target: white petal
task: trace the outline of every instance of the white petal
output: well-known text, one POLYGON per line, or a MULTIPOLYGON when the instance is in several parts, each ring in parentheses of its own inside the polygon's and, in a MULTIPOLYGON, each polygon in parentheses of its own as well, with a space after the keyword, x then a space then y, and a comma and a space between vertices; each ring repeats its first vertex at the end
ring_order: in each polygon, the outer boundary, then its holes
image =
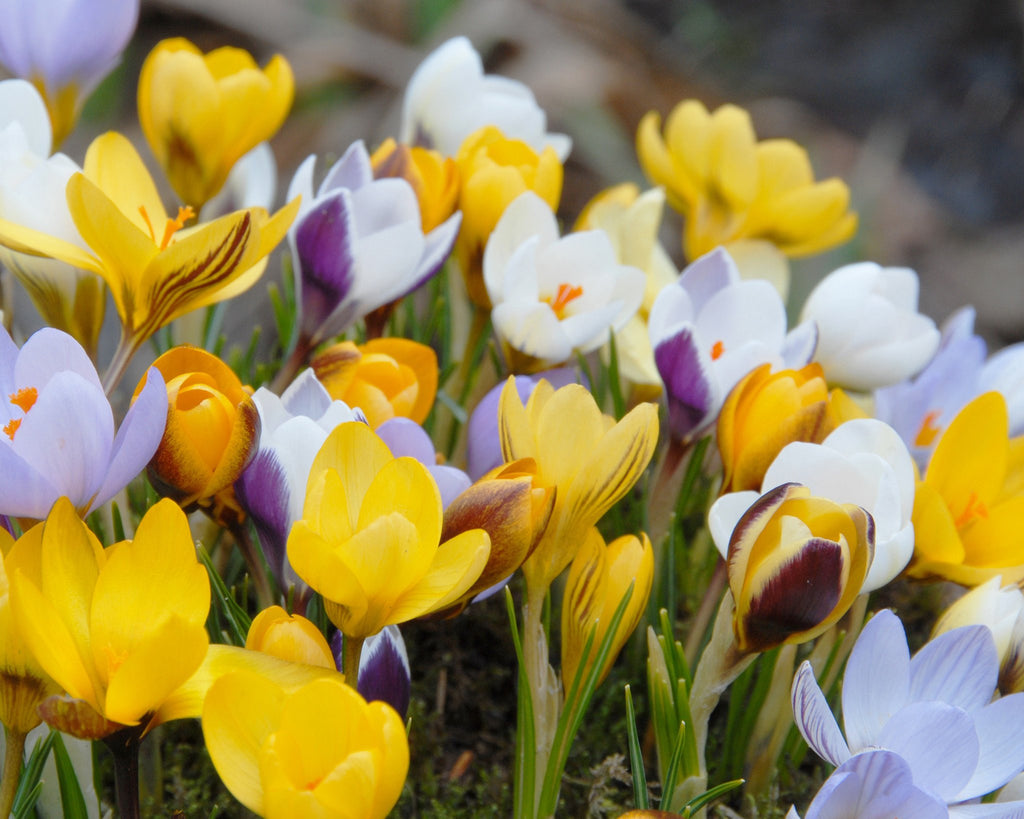
POLYGON ((878 738, 888 720, 908 702, 910 673, 910 658, 904 630, 899 618, 889 610, 883 610, 875 615, 864 627, 849 657, 842 687, 842 703, 845 731, 850 748, 855 752, 879 743, 878 738))

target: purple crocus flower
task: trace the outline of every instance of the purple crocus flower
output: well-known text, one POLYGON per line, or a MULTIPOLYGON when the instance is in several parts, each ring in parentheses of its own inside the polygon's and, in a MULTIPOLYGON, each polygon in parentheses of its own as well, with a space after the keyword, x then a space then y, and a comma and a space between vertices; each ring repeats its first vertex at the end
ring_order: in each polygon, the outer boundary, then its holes
POLYGON ((286 559, 286 546, 288 534, 294 521, 301 518, 309 472, 316 454, 329 433, 340 423, 366 420, 360 411, 351 409, 341 401, 333 401, 311 370, 305 370, 280 397, 262 387, 252 396, 261 418, 261 434, 256 454, 234 485, 237 499, 256 524, 266 561, 283 589, 292 585, 305 589, 304 584, 291 569, 286 559))
POLYGON ((426 467, 437 484, 441 494, 444 509, 472 483, 466 473, 457 468, 437 463, 437 456, 433 443, 428 434, 415 422, 405 417, 397 417, 387 420, 374 431, 386 444, 394 457, 412 457, 426 467))
POLYGON ((807 661, 800 666, 793 681, 792 700, 796 724, 811 748, 833 765, 841 766, 861 751, 880 747, 894 752, 904 759, 912 772, 913 784, 952 805, 976 799, 997 789, 1024 769, 1024 744, 1020 740, 1019 727, 1024 717, 1024 693, 993 699, 998 673, 998 659, 992 634, 986 626, 965 626, 937 636, 911 658, 901 621, 888 609, 875 615, 865 626, 849 657, 842 688, 844 738, 807 661))
MULTIPOLYGON (((405 642, 397 625, 389 625, 377 634, 366 639, 362 648, 357 679, 357 691, 368 701, 383 701, 392 706, 404 720, 407 716, 410 699, 411 673, 405 642)), ((337 667, 341 670, 344 636, 337 630, 331 638, 331 648, 337 667)))
POLYGON ((302 314, 300 334, 312 346, 341 332, 369 312, 407 295, 437 273, 449 254, 461 224, 461 213, 457 213, 426 235, 422 234, 419 200, 408 181, 398 178, 375 179, 367 150, 361 140, 355 142, 329 172, 314 196, 313 186, 315 156, 308 157, 297 170, 288 192, 288 200, 302 194, 302 206, 289 235, 302 314))
POLYGON ((164 431, 167 414, 167 395, 163 378, 156 368, 149 369, 144 386, 116 432, 113 413, 93 364, 80 344, 63 331, 45 328, 33 334, 19 351, 7 332, 0 327, 0 460, 0 515, 36 519, 45 518, 54 502, 61 496, 68 497, 82 516, 109 500, 143 470, 156 451, 164 431))
POLYGON ((759 365, 799 367, 807 363, 813 353, 817 332, 812 322, 799 327, 787 336, 785 307, 776 289, 764 280, 742 281, 735 263, 724 248, 718 248, 688 265, 677 282, 663 288, 651 308, 648 325, 655 361, 663 381, 669 408, 669 424, 672 435, 682 442, 690 441, 715 420, 728 393, 742 377, 759 365))

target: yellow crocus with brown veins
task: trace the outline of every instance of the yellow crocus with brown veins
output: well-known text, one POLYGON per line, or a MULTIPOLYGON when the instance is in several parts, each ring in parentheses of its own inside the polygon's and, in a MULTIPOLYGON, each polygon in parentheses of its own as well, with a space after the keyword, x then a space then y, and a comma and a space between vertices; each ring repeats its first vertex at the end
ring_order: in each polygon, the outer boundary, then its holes
POLYGON ((121 345, 110 370, 117 374, 137 348, 157 330, 184 313, 239 295, 253 285, 263 273, 267 256, 284 237, 299 207, 297 199, 270 217, 262 208, 249 208, 191 228, 184 227, 192 215, 190 207, 180 208, 175 218, 168 217, 152 179, 131 143, 120 133, 109 132, 92 141, 86 156, 83 173, 73 175, 67 185, 67 200, 72 217, 87 248, 0 220, 0 242, 13 250, 54 258, 100 275, 109 285, 122 325, 121 345))
POLYGON ((988 392, 976 398, 959 412, 943 433, 931 457, 923 480, 917 483, 912 521, 915 529, 915 555, 906 573, 917 578, 941 577, 971 587, 1000 574, 1004 583, 1024 581, 1024 438, 1009 439, 1006 401, 1000 393, 988 392))
POLYGON ((141 126, 150 146, 177 194, 197 211, 221 189, 235 163, 252 148, 276 134, 288 113, 294 94, 294 80, 288 61, 276 54, 262 71, 247 51, 226 46, 205 54, 183 37, 161 41, 147 57, 141 70, 138 89, 138 109, 141 126))
POLYGON ((440 492, 426 468, 411 458, 393 458, 386 444, 364 424, 356 422, 339 425, 326 439, 311 467, 303 516, 292 528, 287 544, 288 557, 298 576, 324 597, 327 615, 347 637, 359 641, 375 634, 388 624, 397 624, 451 606, 469 589, 486 565, 490 551, 489 536, 481 529, 471 529, 441 543, 442 511, 440 492))
POLYGON ((602 414, 589 390, 575 383, 556 390, 544 379, 537 385, 524 408, 511 376, 502 391, 499 408, 499 429, 504 459, 532 458, 536 463, 539 483, 555 487, 555 502, 551 518, 538 544, 522 567, 528 584, 535 592, 545 590, 573 559, 592 526, 633 487, 649 463, 658 439, 658 413, 656 405, 644 402, 633 409, 618 424, 612 417, 602 414))
POLYGON ((748 112, 734 105, 724 105, 711 113, 696 99, 679 103, 668 117, 663 134, 659 133, 660 116, 650 111, 641 121, 637 134, 637 150, 642 167, 652 182, 665 188, 670 204, 685 217, 684 251, 691 261, 719 246, 743 239, 768 240, 787 256, 798 257, 822 252, 851 239, 857 228, 857 216, 849 209, 849 190, 845 183, 835 178, 816 183, 805 149, 785 138, 757 142, 748 112))

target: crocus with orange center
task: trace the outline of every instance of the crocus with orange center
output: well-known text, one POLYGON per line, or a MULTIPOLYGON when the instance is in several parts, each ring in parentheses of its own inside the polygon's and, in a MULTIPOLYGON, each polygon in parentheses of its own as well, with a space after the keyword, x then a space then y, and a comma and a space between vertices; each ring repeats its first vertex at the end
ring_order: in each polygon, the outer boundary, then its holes
POLYGON ((907 571, 911 577, 941 577, 970 587, 1001 574, 1004 583, 1024 580, 1024 438, 1009 439, 1006 401, 1000 393, 988 392, 973 400, 953 418, 936 445, 923 479, 917 485, 913 515, 916 536, 914 557, 907 571))
POLYGON ((318 354, 311 363, 318 379, 332 398, 362 410, 371 426, 375 428, 389 419, 398 416, 410 418, 418 423, 423 423, 432 408, 437 389, 438 370, 436 353, 428 346, 403 338, 382 338, 358 346, 351 342, 341 342, 318 354))

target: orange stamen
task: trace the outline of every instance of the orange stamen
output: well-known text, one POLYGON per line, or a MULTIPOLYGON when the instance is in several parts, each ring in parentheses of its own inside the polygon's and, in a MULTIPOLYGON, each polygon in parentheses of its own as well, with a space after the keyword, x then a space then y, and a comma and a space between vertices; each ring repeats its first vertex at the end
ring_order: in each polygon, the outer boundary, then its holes
MULTIPOLYGON (((174 235, 177 231, 183 228, 188 220, 192 218, 195 214, 194 210, 189 206, 179 207, 177 216, 173 219, 168 219, 165 225, 163 237, 159 245, 160 250, 166 249, 174 235)), ((156 237, 154 228, 144 206, 140 206, 139 211, 148 228, 152 240, 156 243, 156 237)))
POLYGON ((10 395, 9 399, 11 403, 19 407, 22 411, 27 413, 35 403, 38 397, 38 390, 33 387, 25 387, 10 395))
POLYGON ((22 419, 12 419, 3 427, 3 431, 12 441, 17 430, 20 426, 22 422, 22 419))
POLYGON ((963 527, 972 521, 976 517, 988 518, 988 511, 986 506, 976 492, 972 491, 969 498, 966 506, 961 514, 955 521, 955 526, 959 529, 963 527))
POLYGON ((914 446, 919 447, 929 447, 942 430, 936 423, 941 414, 941 410, 931 410, 925 415, 918 432, 913 442, 914 446))
POLYGON ((568 304, 583 294, 583 290, 582 286, 572 286, 566 283, 559 284, 557 292, 553 299, 546 299, 559 319, 564 318, 564 312, 568 304))
POLYGON ((725 351, 724 343, 720 340, 717 340, 712 346, 710 354, 712 360, 718 360, 725 351))

